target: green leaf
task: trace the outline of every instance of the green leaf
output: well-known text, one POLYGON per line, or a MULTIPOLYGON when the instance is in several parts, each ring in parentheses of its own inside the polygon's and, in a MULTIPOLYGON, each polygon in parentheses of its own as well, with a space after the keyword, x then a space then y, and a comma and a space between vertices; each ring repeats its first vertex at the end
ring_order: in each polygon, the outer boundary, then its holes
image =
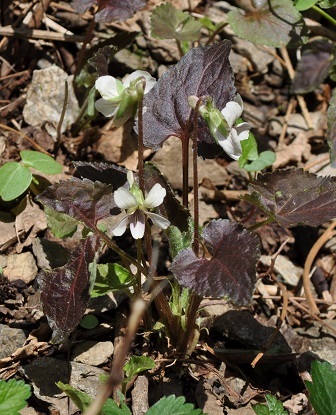
POLYGON ((121 400, 120 404, 120 408, 116 403, 116 402, 109 398, 104 404, 102 414, 105 415, 132 415, 130 410, 124 402, 124 398, 122 394, 119 394, 120 400, 121 400))
POLYGON ((29 167, 33 167, 33 168, 46 174, 58 174, 62 172, 62 165, 58 163, 51 157, 38 151, 24 150, 20 152, 20 154, 23 162, 25 166, 29 167))
POLYGON ((335 6, 336 4, 336 0, 320 0, 318 5, 322 8, 326 8, 327 9, 335 6))
POLYGON ((256 160, 258 157, 258 149, 256 140, 253 134, 253 133, 250 132, 248 138, 248 139, 241 141, 242 153, 241 157, 239 159, 239 168, 243 168, 248 161, 256 160))
POLYGON ((26 406, 26 401, 31 395, 30 386, 24 383, 24 381, 12 379, 8 381, 0 380, 0 413, 8 415, 19 415, 18 411, 26 406))
POLYGON ((188 230, 185 232, 181 232, 177 226, 170 226, 166 231, 169 239, 169 243, 170 253, 173 258, 182 250, 190 247, 193 239, 194 225, 193 221, 190 217, 188 220, 188 230))
POLYGON ((304 26, 301 14, 294 6, 292 0, 273 0, 270 2, 266 0, 265 5, 259 8, 247 11, 236 9, 229 12, 227 20, 235 34, 241 38, 256 44, 260 44, 268 46, 280 47, 284 45, 296 46, 302 43, 302 30, 304 26), (268 6, 271 2, 271 7, 268 6))
MULTIPOLYGON (((257 159, 252 161, 250 164, 246 164, 244 165, 244 169, 251 172, 254 171, 260 171, 267 167, 271 166, 275 161, 276 159, 276 154, 272 151, 265 151, 261 153, 260 153, 257 159)), ((244 142, 243 140, 242 143, 244 142)))
POLYGON ((152 14, 151 21, 151 36, 162 39, 175 39, 181 42, 184 41, 194 41, 199 39, 202 26, 202 24, 197 21, 187 13, 177 9, 171 3, 165 3, 155 8, 152 14))
POLYGON ((96 316, 92 315, 88 315, 84 316, 80 323, 80 326, 86 329, 92 329, 98 326, 99 322, 96 316))
POLYGON ((311 403, 318 415, 335 415, 336 411, 336 370, 327 362, 313 361, 311 369, 312 382, 306 381, 305 384, 309 392, 309 399, 311 403))
POLYGON ((0 196, 4 201, 8 201, 13 200, 25 192, 29 186, 32 180, 32 175, 31 171, 27 168, 16 162, 9 162, 0 167, 0 196))
POLYGON ((126 372, 126 376, 127 378, 131 378, 137 374, 146 370, 151 369, 155 367, 155 362, 150 357, 144 356, 139 356, 133 355, 130 359, 124 366, 124 371, 126 372))
POLYGON ((115 263, 108 263, 106 264, 101 264, 97 265, 97 274, 94 286, 91 293, 91 297, 93 298, 104 295, 109 292, 124 289, 133 284, 134 283, 134 279, 133 275, 129 273, 129 271, 119 264, 115 263))
POLYGON ((307 10, 317 3, 319 1, 317 0, 297 0, 294 5, 297 10, 302 11, 307 10))
POLYGON ((278 400, 277 399, 276 397, 269 394, 265 396, 267 404, 267 405, 268 406, 259 404, 253 405, 252 406, 253 410, 255 411, 257 415, 288 415, 287 411, 285 411, 282 402, 278 400))
POLYGON ((69 397, 81 412, 83 412, 87 409, 90 404, 92 400, 92 398, 87 394, 81 391, 74 388, 68 384, 64 384, 60 381, 55 384, 59 387, 57 388, 61 389, 69 397))
POLYGON ((146 415, 173 415, 171 414, 178 415, 205 415, 201 409, 194 409, 193 404, 185 403, 185 399, 183 396, 177 397, 174 395, 169 395, 171 396, 161 398, 158 402, 151 407, 146 413, 146 415))
POLYGON ((53 234, 55 236, 59 238, 70 237, 76 232, 77 228, 79 222, 75 219, 66 214, 57 212, 53 209, 46 205, 44 209, 46 216, 49 228, 53 234))

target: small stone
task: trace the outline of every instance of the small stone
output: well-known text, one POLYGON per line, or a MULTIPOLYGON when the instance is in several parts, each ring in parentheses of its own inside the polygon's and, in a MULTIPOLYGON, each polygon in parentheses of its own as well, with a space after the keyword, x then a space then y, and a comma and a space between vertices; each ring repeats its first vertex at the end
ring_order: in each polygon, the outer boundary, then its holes
POLYGON ((107 362, 112 355, 114 350, 113 343, 108 341, 103 342, 86 341, 78 344, 73 351, 72 357, 74 361, 94 366, 98 366, 107 362))
POLYGON ((47 131, 54 137, 56 137, 57 131, 57 126, 60 120, 61 114, 63 108, 65 96, 65 81, 68 80, 68 102, 65 116, 60 132, 64 132, 75 120, 79 112, 79 107, 77 99, 74 92, 72 81, 72 77, 68 77, 67 73, 55 65, 48 68, 38 70, 34 70, 31 84, 28 89, 27 94, 27 99, 26 104, 23 110, 23 116, 27 124, 35 126, 45 123, 47 131))
POLYGON ((11 356, 18 348, 22 347, 27 337, 24 331, 21 329, 7 327, 6 325, 0 325, 0 359, 11 356))
POLYGON ((28 284, 34 280, 37 274, 38 269, 35 262, 34 256, 29 252, 25 252, 20 254, 14 254, 9 256, 8 259, 6 268, 4 268, 4 276, 10 281, 14 281, 19 279, 23 281, 28 284))

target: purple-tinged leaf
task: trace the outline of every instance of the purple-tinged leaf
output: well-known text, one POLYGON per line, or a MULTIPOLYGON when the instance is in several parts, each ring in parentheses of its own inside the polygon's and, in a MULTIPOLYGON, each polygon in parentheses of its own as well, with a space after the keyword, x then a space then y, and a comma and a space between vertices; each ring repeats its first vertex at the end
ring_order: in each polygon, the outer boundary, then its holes
POLYGON ((190 213, 181 203, 176 197, 169 184, 156 166, 150 163, 146 163, 144 167, 144 171, 145 189, 148 193, 153 186, 158 183, 166 189, 167 193, 162 204, 156 208, 157 211, 161 216, 165 217, 170 221, 171 225, 178 227, 180 231, 186 231, 188 228, 188 220, 190 217, 190 213))
POLYGON ((296 168, 289 168, 258 175, 258 179, 253 181, 249 186, 250 194, 245 195, 244 199, 257 206, 264 211, 267 215, 275 220, 281 225, 285 227, 291 227, 301 225, 318 226, 336 217, 336 182, 335 178, 319 176, 315 174, 306 172, 302 169, 296 168))
POLYGON ((112 58, 116 53, 118 49, 112 45, 107 45, 102 48, 99 48, 97 52, 87 61, 96 71, 99 77, 102 76, 109 75, 108 71, 108 67, 109 63, 112 58))
POLYGON ((49 324, 53 331, 52 341, 56 343, 66 340, 71 333, 78 325, 87 307, 90 298, 89 293, 90 280, 89 265, 94 259, 99 246, 99 241, 95 235, 91 235, 84 240, 82 240, 72 253, 66 265, 51 271, 45 270, 41 271, 38 277, 38 283, 41 290, 41 298, 44 312, 48 319, 49 324))
POLYGON ((219 298, 227 298, 237 305, 245 305, 250 304, 256 280, 256 264, 260 253, 258 236, 244 229, 241 225, 225 220, 220 219, 218 220, 212 220, 203 231, 202 235, 209 251, 212 256, 210 260, 203 258, 198 258, 191 248, 182 250, 175 258, 170 268, 179 283, 183 286, 188 288, 201 296, 219 298))
POLYGON ((116 20, 120 21, 124 21, 132 17, 135 12, 143 8, 146 4, 145 0, 80 0, 74 0, 72 3, 72 7, 79 13, 84 13, 88 9, 94 4, 98 4, 98 11, 95 16, 95 20, 98 22, 111 22, 116 20))
POLYGON ((94 229, 97 221, 110 215, 112 209, 116 208, 112 192, 111 186, 98 182, 93 182, 87 179, 82 180, 75 178, 57 183, 47 188, 41 195, 37 197, 37 200, 60 213, 64 213, 84 223, 89 229, 94 229))
POLYGON ((333 45, 327 41, 320 38, 319 40, 315 40, 306 45, 302 49, 302 56, 296 68, 295 75, 292 84, 291 92, 295 94, 305 94, 316 90, 327 77, 330 69, 334 63, 335 58, 333 45))
POLYGON ((332 97, 329 104, 328 113, 328 124, 327 139, 330 150, 330 152, 331 166, 335 168, 336 166, 336 89, 334 89, 332 95, 332 97))
MULTIPOLYGON (((229 54, 231 45, 228 40, 211 46, 191 49, 175 66, 163 74, 154 88, 144 96, 144 106, 146 110, 143 117, 144 133, 144 145, 157 150, 169 136, 175 136, 183 140, 189 140, 192 128, 192 110, 188 103, 188 96, 195 95, 199 97, 210 96, 220 110, 224 108, 227 102, 233 100, 235 93, 233 74, 229 61, 229 54)), ((199 118, 199 129, 198 140, 210 143, 215 143, 204 121, 199 118)))
POLYGON ((79 175, 83 179, 88 179, 92 181, 98 181, 107 185, 111 185, 113 190, 117 189, 125 184, 127 180, 127 169, 123 167, 111 164, 100 162, 73 162, 76 169, 76 176, 79 175))

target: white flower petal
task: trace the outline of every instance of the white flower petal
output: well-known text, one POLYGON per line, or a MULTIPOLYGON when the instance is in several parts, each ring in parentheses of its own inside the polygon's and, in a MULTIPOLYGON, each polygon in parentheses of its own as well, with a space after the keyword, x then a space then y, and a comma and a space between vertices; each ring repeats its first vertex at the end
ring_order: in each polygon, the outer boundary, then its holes
POLYGON ((117 206, 121 209, 128 209, 134 207, 138 205, 137 201, 133 194, 127 189, 123 187, 119 187, 114 193, 114 200, 117 206))
POLYGON ((140 70, 137 70, 128 76, 123 83, 124 87, 129 87, 131 82, 141 77, 144 77, 146 81, 146 84, 144 92, 145 94, 149 92, 155 85, 157 81, 148 72, 140 70))
POLYGON ((130 169, 127 173, 127 180, 129 184, 129 185, 131 188, 134 183, 134 176, 132 171, 130 169))
POLYGON ((226 104, 226 106, 221 111, 221 112, 223 116, 226 120, 230 127, 230 128, 234 125, 237 120, 241 115, 243 110, 241 105, 235 101, 231 101, 226 104))
POLYGON ((237 133, 234 131, 234 133, 232 129, 228 137, 224 139, 218 141, 218 143, 229 156, 235 160, 238 160, 241 155, 242 150, 241 148, 240 141, 239 141, 237 133))
POLYGON ((239 141, 244 141, 242 140, 248 139, 249 134, 251 127, 251 126, 249 123, 245 122, 243 122, 234 127, 238 135, 239 139, 239 141))
POLYGON ((117 110, 119 104, 105 100, 106 99, 100 98, 102 99, 98 99, 95 103, 95 108, 100 112, 106 117, 109 117, 114 116, 117 110))
POLYGON ((113 99, 119 96, 119 93, 117 87, 117 81, 114 77, 107 75, 106 76, 102 76, 97 79, 95 83, 96 88, 104 99, 109 100, 109 99, 113 99))
POLYGON ((129 222, 129 217, 132 215, 130 214, 125 216, 112 228, 112 234, 115 236, 119 236, 123 235, 126 230, 127 226, 129 222))
POLYGON ((163 200, 166 195, 166 189, 162 187, 159 183, 156 183, 151 189, 146 197, 144 202, 144 206, 149 209, 154 208, 162 204, 163 200))
POLYGON ((156 226, 162 229, 167 229, 170 225, 170 221, 162 216, 151 212, 147 212, 147 214, 153 222, 155 226, 156 226))
POLYGON ((145 214, 144 212, 140 210, 136 210, 129 218, 130 222, 130 230, 133 238, 136 239, 142 239, 144 235, 145 229, 145 214))

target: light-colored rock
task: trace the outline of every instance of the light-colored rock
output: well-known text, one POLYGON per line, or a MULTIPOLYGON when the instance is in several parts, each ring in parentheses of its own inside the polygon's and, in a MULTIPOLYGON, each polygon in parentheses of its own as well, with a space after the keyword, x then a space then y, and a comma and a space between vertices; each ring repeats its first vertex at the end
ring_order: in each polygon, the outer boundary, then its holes
POLYGON ((65 97, 65 80, 68 80, 68 103, 64 120, 60 131, 64 132, 75 120, 79 112, 78 102, 73 89, 72 78, 68 76, 66 72, 54 65, 48 68, 34 71, 32 81, 27 92, 27 99, 26 104, 23 110, 23 116, 26 123, 35 126, 45 123, 47 131, 54 137, 56 137, 56 131, 61 115, 65 97))
POLYGON ((72 359, 76 362, 78 362, 94 366, 97 366, 107 362, 112 355, 114 350, 113 343, 109 341, 104 342, 84 341, 86 342, 79 343, 74 347, 72 355, 72 359))
POLYGON ((33 255, 29 252, 25 252, 20 254, 13 254, 8 256, 7 266, 4 269, 4 276, 10 281, 14 281, 19 279, 23 281, 27 284, 34 280, 37 274, 38 270, 33 255))
POLYGON ((15 352, 18 348, 22 347, 27 337, 25 333, 22 329, 12 328, 8 327, 4 325, 0 325, 0 359, 11 356, 11 354, 15 352))

